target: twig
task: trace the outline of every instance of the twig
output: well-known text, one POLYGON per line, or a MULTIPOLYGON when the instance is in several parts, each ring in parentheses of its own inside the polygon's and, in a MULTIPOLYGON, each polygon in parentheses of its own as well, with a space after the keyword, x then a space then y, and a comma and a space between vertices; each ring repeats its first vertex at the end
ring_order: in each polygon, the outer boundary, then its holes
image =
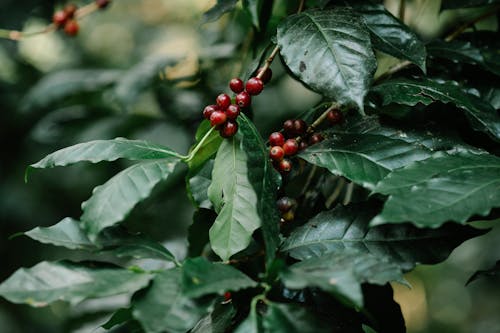
POLYGON ((314 166, 312 167, 305 184, 304 185, 300 195, 301 196, 305 194, 312 181, 317 170, 317 166, 316 165, 312 165, 314 166))
POLYGON ((344 187, 346 182, 345 182, 344 178, 340 177, 338 177, 338 180, 335 188, 333 192, 327 199, 325 202, 325 205, 327 209, 331 207, 331 206, 336 200, 339 196, 344 187))
POLYGON ((329 112, 335 109, 337 109, 341 107, 340 103, 334 102, 333 102, 330 107, 323 112, 307 129, 306 133, 308 134, 313 133, 318 126, 327 118, 329 112))
POLYGON ((401 0, 400 2, 399 11, 399 15, 398 15, 400 20, 404 23, 405 21, 406 2, 406 0, 401 0))
POLYGON ((343 201, 343 205, 345 205, 349 204, 352 198, 352 195, 354 187, 354 183, 352 182, 350 182, 347 186, 346 193, 343 201))
POLYGON ((458 28, 445 38, 445 42, 449 42, 455 39, 467 29, 473 26, 480 21, 485 19, 496 14, 496 12, 500 9, 500 5, 498 5, 493 7, 491 11, 486 12, 470 21, 458 27, 458 28))

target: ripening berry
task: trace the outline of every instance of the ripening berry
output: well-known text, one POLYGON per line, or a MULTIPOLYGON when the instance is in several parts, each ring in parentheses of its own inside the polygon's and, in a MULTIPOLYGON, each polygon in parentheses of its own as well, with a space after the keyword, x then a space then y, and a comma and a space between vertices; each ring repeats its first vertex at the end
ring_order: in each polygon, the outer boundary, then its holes
POLYGON ((293 134, 294 130, 294 121, 290 119, 287 119, 283 124, 283 128, 286 134, 289 135, 293 134))
POLYGON ((75 20, 68 20, 64 26, 64 32, 69 36, 76 36, 78 33, 79 29, 79 25, 77 21, 75 20))
POLYGON ((286 220, 285 221, 285 222, 289 222, 294 220, 294 211, 292 210, 290 210, 282 214, 282 219, 286 220))
POLYGON ((307 125, 305 121, 301 119, 299 119, 293 121, 293 134, 296 135, 301 135, 305 133, 307 129, 307 125))
POLYGON ((307 148, 308 146, 308 144, 306 142, 302 141, 299 144, 299 151, 301 151, 307 148))
POLYGON ((299 148, 299 144, 298 144, 297 140, 293 139, 289 139, 287 140, 286 140, 283 146, 283 148, 285 155, 289 156, 294 155, 296 154, 299 148))
POLYGON ((240 108, 244 108, 250 106, 251 102, 251 97, 249 93, 245 91, 243 91, 236 95, 235 101, 236 99, 236 103, 240 108))
POLYGON ((283 197, 278 200, 277 201, 277 207, 281 213, 285 213, 289 211, 296 205, 296 201, 295 200, 288 197, 283 197))
POLYGON ((230 80, 229 85, 230 89, 235 93, 239 93, 243 91, 244 89, 244 82, 239 78, 234 78, 230 80))
POLYGON ((103 9, 105 8, 110 4, 111 0, 95 0, 95 4, 96 4, 98 8, 103 9))
POLYGON ((313 133, 309 139, 309 145, 313 145, 320 142, 324 140, 323 136, 319 133, 313 133))
POLYGON ((73 18, 78 8, 75 4, 68 4, 64 7, 64 11, 68 19, 69 19, 73 18))
POLYGON ((278 166, 280 172, 285 173, 287 173, 291 171, 292 169, 292 162, 288 159, 285 159, 281 160, 278 166))
POLYGON ((212 113, 210 117, 210 122, 212 126, 215 126, 220 125, 226 122, 227 118, 226 114, 224 112, 217 110, 212 113))
POLYGON ((341 111, 337 109, 335 109, 328 112, 327 117, 327 118, 330 123, 330 124, 335 125, 341 123, 343 119, 343 115, 341 111))
POLYGON ((285 138, 283 134, 279 132, 274 132, 270 134, 269 138, 269 142, 270 146, 281 146, 284 144, 285 140, 285 138))
POLYGON ((203 113, 204 118, 209 120, 213 112, 218 110, 218 106, 216 105, 209 105, 204 108, 203 113))
POLYGON ((225 112, 227 116, 227 118, 232 119, 236 119, 238 116, 240 112, 240 109, 238 105, 232 104, 228 106, 225 112))
POLYGON ((52 20, 55 25, 59 27, 65 24, 68 18, 66 13, 62 10, 61 10, 54 12, 52 20))
POLYGON ((232 296, 231 292, 227 291, 229 292, 225 292, 224 295, 224 300, 227 301, 231 300, 232 296))
POLYGON ((271 80, 272 76, 272 70, 269 68, 268 67, 262 75, 261 73, 264 68, 259 68, 257 71, 257 76, 260 76, 261 80, 262 80, 263 84, 266 84, 271 80))
POLYGON ((223 93, 217 96, 216 101, 217 105, 219 106, 221 110, 226 110, 227 108, 231 103, 231 99, 228 95, 223 93))
POLYGON ((257 95, 261 93, 264 87, 263 81, 260 79, 256 77, 251 77, 247 82, 245 87, 247 92, 251 95, 257 95))
POLYGON ((220 130, 220 135, 225 138, 229 138, 233 136, 237 133, 238 129, 238 124, 233 120, 227 120, 222 126, 222 127, 220 130))
POLYGON ((284 157, 285 153, 283 148, 280 146, 272 146, 269 153, 270 158, 275 161, 281 161, 284 157))

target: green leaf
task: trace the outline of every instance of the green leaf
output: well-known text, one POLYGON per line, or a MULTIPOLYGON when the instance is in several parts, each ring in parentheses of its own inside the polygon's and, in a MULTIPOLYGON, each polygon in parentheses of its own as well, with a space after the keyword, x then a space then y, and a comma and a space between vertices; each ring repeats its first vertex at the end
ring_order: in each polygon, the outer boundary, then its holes
POLYGON ((376 66, 376 61, 372 49, 369 32, 361 18, 348 8, 338 8, 329 10, 313 10, 289 16, 278 26, 277 39, 281 54, 288 67, 298 79, 315 91, 321 94, 333 99, 342 104, 356 106, 362 113, 364 98, 369 88, 376 66))
POLYGON ((256 28, 260 30, 260 14, 262 9, 263 3, 266 0, 244 0, 242 1, 243 5, 243 9, 244 7, 248 12, 250 16, 252 23, 256 28))
POLYGON ((273 260, 280 241, 278 222, 280 217, 275 203, 277 199, 276 195, 281 182, 280 176, 269 161, 268 154, 268 150, 261 136, 252 122, 245 116, 245 115, 239 116, 239 132, 242 133, 242 147, 248 156, 247 165, 249 170, 248 177, 258 197, 257 207, 258 213, 262 222, 262 229, 266 252, 266 263, 269 265, 273 260))
POLYGON ((187 191, 189 196, 195 207, 200 208, 205 208, 209 209, 213 207, 208 197, 208 188, 212 182, 211 175, 213 171, 213 167, 214 163, 213 160, 208 160, 197 172, 189 171, 186 177, 187 183, 187 191))
POLYGON ((257 313, 256 308, 257 301, 258 301, 256 297, 255 296, 251 303, 250 312, 247 318, 236 328, 235 333, 259 333, 263 332, 262 323, 261 324, 261 319, 257 313))
POLYGON ((376 205, 365 204, 353 204, 346 207, 338 206, 333 210, 322 212, 313 218, 303 226, 294 230, 282 245, 281 250, 288 253, 296 259, 303 260, 314 257, 320 257, 329 253, 336 253, 352 249, 378 257, 385 257, 405 271, 409 271, 414 268, 416 264, 435 264, 444 260, 449 256, 453 249, 466 240, 484 234, 487 230, 480 230, 465 226, 450 224, 437 229, 422 229, 406 224, 396 226, 388 225, 369 228, 369 223, 378 211, 376 205))
POLYGON ((500 3, 500 0, 442 0, 441 6, 441 10, 453 9, 462 8, 476 7, 500 3))
POLYGON ((161 332, 165 331, 180 332, 185 332, 194 327, 201 317, 206 313, 208 308, 206 304, 201 304, 183 294, 182 289, 182 274, 179 268, 159 272, 153 280, 151 287, 144 293, 134 298, 133 307, 132 311, 134 318, 140 322, 146 332, 161 332))
POLYGON ((371 225, 377 225, 387 223, 403 223, 409 221, 418 226, 435 228, 447 221, 464 223, 474 214, 487 215, 492 208, 500 206, 500 158, 487 154, 476 154, 463 152, 455 155, 443 153, 438 153, 428 160, 417 162, 399 170, 394 171, 379 183, 373 191, 390 195, 384 206, 383 211, 372 220, 371 225))
POLYGON ((374 284, 383 285, 390 281, 404 281, 400 269, 396 264, 390 263, 384 258, 376 257, 368 253, 364 253, 353 249, 345 250, 338 252, 331 253, 320 257, 308 259, 290 266, 281 276, 286 287, 292 289, 302 289, 308 287, 318 287, 326 291, 337 295, 342 301, 346 301, 358 307, 363 307, 363 300, 361 284, 366 282, 374 284))
POLYGON ((210 243, 214 252, 224 260, 228 260, 232 255, 246 248, 250 243, 253 232, 261 226, 261 221, 258 211, 258 197, 249 179, 248 157, 245 151, 241 146, 241 133, 234 137, 223 141, 216 155, 212 177, 212 183, 208 190, 208 195, 218 214, 214 224, 209 230, 210 243))
POLYGON ((227 332, 230 326, 233 319, 237 312, 232 302, 227 304, 216 304, 214 310, 206 316, 200 320, 197 324, 191 331, 191 333, 223 333, 227 332))
POLYGON ((332 332, 331 327, 325 322, 321 320, 303 307, 296 304, 292 304, 268 303, 267 313, 263 317, 263 327, 267 332, 280 333, 311 333, 332 332))
POLYGON ((381 51, 397 58, 411 61, 421 68, 424 73, 426 72, 426 50, 425 46, 418 36, 403 23, 386 10, 384 6, 380 4, 365 4, 365 5, 353 7, 357 12, 361 14, 371 34, 373 47, 381 51))
POLYGON ((383 133, 373 134, 361 133, 357 134, 345 133, 328 138, 322 142, 310 147, 297 155, 310 163, 327 169, 334 174, 343 176, 354 182, 371 189, 392 170, 400 168, 413 162, 428 158, 431 154, 427 149, 416 141, 412 143, 398 137, 391 137, 387 136, 383 133))
POLYGON ((212 22, 217 20, 224 14, 228 12, 233 10, 236 6, 238 2, 238 0, 217 0, 217 3, 211 8, 206 12, 203 14, 202 23, 212 22))
POLYGON ((87 299, 130 293, 145 287, 152 276, 146 273, 139 273, 116 267, 101 267, 79 263, 63 262, 48 262, 44 261, 31 268, 21 268, 0 285, 0 295, 14 303, 23 303, 35 306, 45 306, 57 300, 67 301, 74 304, 87 299))
POLYGON ((206 245, 209 243, 209 229, 213 224, 217 216, 212 210, 206 209, 199 209, 194 213, 193 218, 193 222, 188 229, 188 257, 193 257, 202 256, 206 245))
POLYGON ((184 295, 195 298, 214 293, 222 294, 226 291, 236 291, 242 289, 257 287, 257 283, 241 272, 231 266, 220 263, 213 263, 202 257, 187 259, 184 263, 182 268, 183 276, 182 280, 183 286, 183 291, 184 295))
POLYGON ((138 163, 126 169, 119 173, 102 185, 95 188, 91 197, 86 201, 82 203, 83 214, 81 220, 90 239, 94 241, 99 233, 104 229, 122 221, 134 207, 136 204, 145 199, 150 195, 154 187, 160 182, 167 179, 174 171, 179 161, 178 159, 171 158, 155 161, 138 163))
POLYGON ((496 277, 500 276, 500 260, 498 261, 497 261, 495 265, 489 269, 485 270, 480 270, 474 273, 468 280, 466 284, 467 285, 476 280, 480 278, 489 277, 496 277))
POLYGON ((450 81, 439 81, 428 79, 412 80, 403 78, 387 81, 376 86, 372 90, 381 100, 383 105, 394 103, 413 106, 419 103, 427 105, 437 101, 445 103, 451 103, 464 111, 471 124, 474 129, 488 133, 493 139, 500 140, 500 117, 496 111, 490 104, 475 96, 465 92, 456 82, 450 81))
POLYGON ((123 308, 116 311, 115 311, 109 320, 101 326, 103 328, 107 330, 109 330, 116 326, 123 324, 127 322, 132 319, 132 314, 131 309, 127 308, 123 308))
POLYGON ((195 144, 190 151, 191 153, 194 147, 197 147, 200 142, 205 138, 204 143, 200 146, 196 153, 187 161, 190 171, 190 173, 194 174, 211 158, 215 155, 219 147, 223 140, 218 131, 213 130, 209 122, 205 120, 200 125, 197 131, 195 136, 196 140, 195 144))

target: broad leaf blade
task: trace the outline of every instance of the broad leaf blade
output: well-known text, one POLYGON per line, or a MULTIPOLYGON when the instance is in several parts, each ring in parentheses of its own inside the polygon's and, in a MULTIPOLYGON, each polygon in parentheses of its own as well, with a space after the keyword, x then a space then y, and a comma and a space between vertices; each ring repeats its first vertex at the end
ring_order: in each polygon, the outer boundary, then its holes
POLYGON ((424 161, 414 163, 405 168, 394 171, 378 184, 374 191, 390 195, 384 206, 383 211, 372 220, 371 224, 376 225, 388 223, 402 223, 410 221, 420 227, 437 227, 448 221, 453 221, 464 224, 473 214, 487 215, 492 208, 500 206, 500 158, 487 154, 475 154, 463 152, 455 155, 439 153, 424 161))
POLYGON ((137 204, 149 196, 155 186, 160 182, 167 179, 174 171, 178 163, 178 159, 171 158, 158 161, 144 162, 134 165, 124 170, 116 175, 104 184, 95 188, 91 197, 82 204, 83 215, 81 216, 81 220, 90 239, 94 241, 99 233, 106 228, 114 225, 122 221, 134 207, 137 204))
POLYGON ((223 333, 227 332, 231 325, 233 319, 237 312, 233 304, 229 303, 230 304, 216 304, 214 310, 199 321, 195 327, 189 332, 193 333, 223 333))
POLYGON ((236 291, 241 289, 252 288, 257 286, 256 282, 240 271, 231 266, 220 263, 212 263, 202 257, 188 259, 185 261, 182 268, 183 276, 182 280, 183 292, 186 296, 195 298, 214 293, 222 294, 226 291, 236 291))
POLYGON ((217 131, 213 129, 208 121, 203 121, 200 125, 195 135, 196 141, 195 145, 193 147, 198 145, 198 144, 206 135, 206 138, 203 145, 199 147, 198 151, 196 153, 191 159, 187 161, 191 173, 196 173, 211 157, 215 155, 223 139, 217 131))
POLYGON ((348 8, 338 8, 331 10, 312 10, 287 17, 278 27, 278 44, 285 63, 297 78, 315 91, 337 101, 342 104, 355 106, 363 113, 363 101, 372 79, 376 66, 375 57, 372 50, 369 32, 361 18, 348 8))
POLYGON ((267 332, 280 333, 311 333, 332 332, 330 325, 320 319, 312 313, 304 308, 296 304, 291 304, 269 303, 266 314, 263 317, 263 327, 267 332))
POLYGON ((55 301, 60 300, 76 303, 86 299, 129 293, 139 290, 147 285, 152 275, 145 273, 139 273, 116 267, 95 267, 69 262, 42 262, 29 269, 21 268, 0 285, 0 295, 15 303, 23 303, 35 306, 44 306, 55 301))
POLYGON ((463 226, 452 224, 436 229, 421 229, 408 224, 395 226, 389 225, 369 228, 369 222, 377 213, 376 206, 365 204, 355 204, 346 207, 340 206, 332 210, 320 213, 303 226, 294 230, 282 245, 281 250, 288 253, 296 259, 303 260, 314 257, 319 257, 325 254, 353 249, 379 257, 386 257, 406 271, 413 269, 416 264, 434 264, 445 260, 453 249, 466 240, 484 234, 485 231, 463 226))
POLYGON ((360 13, 365 21, 367 26, 370 31, 374 48, 400 59, 408 60, 414 63, 421 68, 424 73, 426 72, 426 47, 416 34, 411 30, 407 26, 385 9, 384 5, 369 4, 354 7, 355 10, 360 13))

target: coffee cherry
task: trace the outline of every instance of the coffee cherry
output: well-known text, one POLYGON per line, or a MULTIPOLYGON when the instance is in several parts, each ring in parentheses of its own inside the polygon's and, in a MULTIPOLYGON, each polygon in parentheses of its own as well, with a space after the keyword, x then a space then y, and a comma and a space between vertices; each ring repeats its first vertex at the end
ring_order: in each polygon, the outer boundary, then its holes
POLYGON ((308 144, 306 142, 302 141, 299 144, 299 151, 301 151, 307 148, 308 146, 308 144))
POLYGON ((296 203, 296 201, 288 197, 283 197, 278 200, 277 201, 277 207, 281 213, 285 213, 289 211, 293 208, 296 203))
POLYGON ((231 292, 227 291, 229 292, 225 292, 224 295, 224 299, 226 302, 230 300, 231 300, 232 296, 231 292))
POLYGON ((266 84, 271 80, 272 76, 272 70, 269 68, 268 67, 262 75, 261 73, 264 68, 259 68, 257 71, 257 76, 259 76, 264 84, 266 84))
POLYGON ((272 160, 277 161, 281 161, 284 157, 285 153, 283 148, 280 146, 273 146, 270 150, 269 155, 272 160))
POLYGON ((244 89, 244 82, 239 78, 234 78, 230 80, 229 85, 230 89, 235 93, 239 93, 243 91, 244 89))
POLYGON ((78 8, 75 4, 68 4, 64 7, 64 11, 67 16, 68 20, 69 19, 73 18, 78 8))
POLYGON ((238 105, 232 104, 228 106, 225 112, 226 112, 227 118, 232 119, 236 119, 238 116, 240 112, 240 107, 239 109, 238 105))
POLYGON ((283 124, 283 128, 286 134, 290 135, 293 134, 294 130, 294 121, 290 119, 288 120, 286 120, 283 124))
POLYGON ((216 101, 217 105, 223 110, 226 110, 227 108, 231 103, 231 99, 228 95, 223 93, 217 96, 216 101))
POLYGON ((301 135, 305 133, 307 129, 307 125, 305 121, 301 119, 299 119, 293 121, 293 134, 297 135, 301 135))
POLYGON ((52 20, 55 25, 59 27, 65 24, 68 18, 66 13, 62 10, 61 10, 54 12, 52 20))
POLYGON ((96 4, 98 8, 103 9, 105 8, 110 4, 111 0, 95 0, 95 4, 96 4))
POLYGON ((212 126, 215 126, 220 125, 226 122, 227 118, 226 114, 224 112, 217 110, 212 113, 210 117, 210 122, 212 126))
POLYGON ((233 136, 237 133, 238 129, 238 124, 233 120, 227 120, 222 126, 222 127, 220 130, 220 135, 225 138, 228 138, 233 136))
POLYGON ((246 91, 251 95, 257 95, 261 93, 264 87, 263 81, 260 79, 256 77, 251 77, 247 82, 245 88, 246 86, 246 91))
POLYGON ((213 112, 218 110, 218 106, 216 105, 209 105, 205 107, 203 111, 203 115, 205 119, 209 119, 213 112))
POLYGON ((286 221, 284 222, 289 222, 294 220, 294 211, 292 210, 290 210, 282 214, 282 219, 286 221))
POLYGON ((327 117, 327 118, 330 123, 330 124, 335 125, 341 123, 343 119, 343 115, 341 111, 337 109, 335 109, 328 112, 327 117))
POLYGON ((285 138, 283 134, 279 132, 274 132, 270 134, 269 138, 269 142, 270 146, 281 146, 284 144, 285 140, 285 138))
POLYGON ((289 155, 288 156, 296 154, 299 148, 299 145, 295 139, 289 139, 287 140, 286 140, 283 146, 283 148, 285 155, 289 155))
POLYGON ((320 142, 324 140, 323 136, 319 133, 314 133, 309 139, 309 145, 313 145, 320 142))
POLYGON ((236 95, 235 101, 236 99, 236 103, 240 108, 244 108, 250 106, 251 102, 251 97, 249 93, 245 91, 243 91, 236 95))
POLYGON ((75 20, 70 20, 68 21, 67 21, 64 27, 64 32, 69 36, 76 36, 78 33, 79 29, 79 25, 77 21, 75 20))
POLYGON ((280 172, 285 173, 287 173, 291 171, 292 169, 292 162, 288 159, 285 159, 281 160, 278 166, 280 172))

